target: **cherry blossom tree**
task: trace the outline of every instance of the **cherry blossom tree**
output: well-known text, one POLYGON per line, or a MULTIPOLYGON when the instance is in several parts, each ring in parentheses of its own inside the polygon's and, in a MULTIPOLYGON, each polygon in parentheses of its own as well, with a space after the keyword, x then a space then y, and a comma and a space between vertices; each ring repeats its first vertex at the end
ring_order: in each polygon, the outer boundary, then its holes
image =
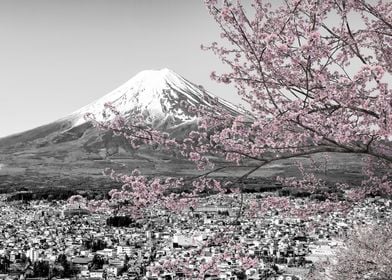
MULTIPOLYGON (((387 1, 380 1, 376 4, 370 1, 316 1, 285 1, 281 6, 274 8, 267 1, 252 1, 253 17, 249 16, 240 1, 206 1, 207 7, 222 30, 222 37, 231 43, 231 48, 214 43, 203 48, 214 52, 232 71, 221 74, 212 73, 212 78, 219 82, 234 83, 239 94, 251 107, 252 119, 244 121, 241 116, 233 118, 229 127, 223 130, 216 129, 213 139, 218 147, 231 159, 253 158, 260 162, 259 167, 280 159, 325 152, 359 154, 387 165, 392 163, 391 142, 392 138, 391 119, 392 97, 390 88, 391 72, 391 16, 392 4, 387 1)), ((391 188, 391 179, 386 175, 373 187, 377 188, 384 184, 391 188)))
POLYGON ((337 249, 336 255, 326 262, 320 263, 316 269, 309 275, 309 279, 324 279, 337 280, 350 279, 354 280, 358 279, 369 279, 373 280, 384 279, 392 279, 392 230, 391 221, 387 221, 387 223, 379 225, 369 225, 355 228, 350 233, 344 243, 343 247, 337 249))
MULTIPOLYGON (((145 207, 162 207, 175 212, 194 205, 196 197, 209 191, 220 193, 232 192, 239 193, 240 201, 239 216, 247 211, 252 215, 271 207, 276 207, 291 214, 290 203, 286 198, 269 198, 244 205, 242 190, 244 180, 253 173, 276 161, 326 153, 357 154, 367 161, 363 169, 366 177, 361 187, 356 189, 349 198, 355 201, 371 193, 392 194, 391 168, 392 164, 392 93, 391 89, 392 59, 392 1, 350 0, 293 0, 273 1, 252 0, 250 6, 244 7, 240 1, 216 0, 205 0, 206 7, 220 28, 223 43, 214 42, 201 48, 213 52, 230 69, 224 73, 212 72, 211 78, 220 83, 234 84, 238 94, 247 105, 247 113, 235 114, 218 106, 218 102, 209 101, 215 108, 182 104, 191 113, 198 117, 197 129, 181 137, 174 138, 168 133, 156 129, 141 116, 124 117, 110 104, 106 104, 105 120, 101 121, 93 115, 87 116, 98 128, 111 131, 126 138, 135 149, 145 144, 165 150, 175 151, 195 164, 202 174, 192 178, 148 178, 135 171, 130 175, 107 171, 112 178, 123 183, 123 188, 110 192, 111 202, 121 206, 123 210, 139 215, 145 207), (248 170, 230 182, 221 182, 209 176, 216 172, 237 167, 248 170), (214 158, 225 159, 225 164, 216 164, 214 158), (383 165, 385 169, 381 175, 376 173, 383 165)), ((324 183, 311 174, 303 173, 303 179, 280 178, 281 182, 294 186, 312 190, 324 183)), ((319 203, 305 207, 309 211, 325 211, 339 206, 344 210, 347 206, 329 196, 325 204, 319 203)))
MULTIPOLYGON (((222 45, 216 42, 202 48, 214 52, 231 71, 220 74, 212 72, 211 77, 218 82, 235 84, 238 93, 249 106, 249 113, 236 115, 218 106, 214 108, 182 104, 191 113, 198 116, 198 128, 181 138, 171 138, 170 134, 155 129, 140 116, 134 116, 130 119, 123 116, 110 104, 106 104, 105 121, 98 121, 91 115, 86 116, 97 126, 123 136, 136 148, 144 144, 169 150, 178 150, 180 154, 196 164, 197 168, 205 172, 190 183, 182 178, 154 178, 148 180, 142 176, 118 174, 109 172, 113 178, 124 183, 124 189, 112 192, 116 201, 131 200, 135 209, 154 203, 161 202, 168 207, 179 210, 207 188, 220 192, 226 192, 228 188, 241 188, 244 179, 263 167, 276 161, 323 153, 359 154, 368 161, 368 167, 364 173, 367 177, 362 189, 357 189, 357 198, 370 193, 392 193, 390 168, 392 161, 392 93, 390 89, 392 48, 392 3, 385 1, 374 2, 362 0, 330 0, 326 1, 306 0, 285 1, 277 7, 266 1, 254 0, 251 6, 244 8, 240 1, 228 1, 206 0, 205 4, 222 31, 221 36, 227 43, 222 45), (214 172, 241 167, 249 170, 233 182, 225 184, 206 177, 214 172), (192 186, 192 193, 170 192, 169 189, 180 189, 185 185, 192 186), (226 158, 227 165, 215 165, 212 155, 226 158), (379 177, 372 170, 384 165, 386 172, 379 177)), ((281 180, 295 186, 314 188, 323 183, 308 173, 301 181, 281 180)))
POLYGON ((392 227, 389 220, 388 224, 359 229, 351 235, 347 242, 345 247, 340 250, 337 254, 336 263, 331 269, 332 278, 337 280, 344 279, 392 279, 392 227))

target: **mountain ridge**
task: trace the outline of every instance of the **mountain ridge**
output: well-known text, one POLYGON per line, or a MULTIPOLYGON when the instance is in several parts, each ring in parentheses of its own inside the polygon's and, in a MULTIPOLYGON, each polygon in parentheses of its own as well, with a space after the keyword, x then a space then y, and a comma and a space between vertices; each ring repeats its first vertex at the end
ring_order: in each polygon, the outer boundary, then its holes
POLYGON ((19 170, 32 172, 57 174, 74 173, 99 174, 104 167, 119 166, 124 167, 118 160, 126 161, 128 168, 137 167, 146 167, 147 171, 165 170, 161 172, 178 172, 185 168, 192 169, 193 165, 177 158, 174 153, 170 153, 155 150, 150 147, 143 147, 136 152, 123 137, 115 135, 110 131, 103 131, 96 128, 84 118, 86 113, 92 113, 100 120, 101 113, 104 109, 104 103, 109 102, 125 116, 130 118, 133 114, 142 113, 154 127, 168 132, 174 137, 179 137, 196 128, 196 116, 184 108, 184 104, 197 106, 201 104, 212 109, 215 103, 235 114, 240 114, 242 110, 229 102, 217 97, 171 70, 165 68, 160 70, 148 70, 142 71, 109 93, 62 118, 50 123, 19 133, 0 138, 0 163, 4 165, 0 171, 0 175, 9 170, 19 170))
POLYGON ((71 130, 80 125, 86 124, 85 114, 90 113, 94 115, 98 120, 103 120, 102 113, 104 110, 104 104, 110 102, 124 116, 129 117, 133 114, 138 113, 143 113, 147 115, 146 120, 152 121, 156 119, 162 120, 167 119, 174 118, 174 125, 178 125, 182 122, 192 122, 196 120, 195 116, 185 111, 180 104, 182 100, 188 105, 192 105, 197 106, 201 104, 206 106, 212 107, 211 103, 208 99, 217 101, 220 105, 237 114, 242 112, 240 108, 234 105, 229 102, 215 96, 207 91, 201 86, 194 84, 168 68, 164 68, 159 70, 145 70, 140 72, 114 90, 85 106, 53 122, 46 124, 21 132, 0 138, 0 147, 10 143, 6 140, 17 141, 24 141, 33 140, 40 137, 40 132, 49 134, 54 132, 71 130))

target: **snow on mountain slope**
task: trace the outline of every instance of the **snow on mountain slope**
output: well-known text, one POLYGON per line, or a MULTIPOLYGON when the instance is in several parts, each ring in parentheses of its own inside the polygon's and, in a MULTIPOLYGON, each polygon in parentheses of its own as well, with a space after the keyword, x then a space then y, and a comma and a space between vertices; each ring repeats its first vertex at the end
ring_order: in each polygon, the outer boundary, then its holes
MULTIPOLYGON (((93 113, 99 120, 103 119, 102 114, 105 103, 109 102, 113 104, 119 112, 126 116, 130 116, 134 113, 144 113, 152 120, 170 116, 179 122, 191 121, 195 119, 192 115, 185 110, 181 104, 185 103, 191 105, 197 106, 201 104, 212 107, 211 101, 217 97, 205 91, 201 86, 195 85, 169 69, 165 68, 160 70, 146 70, 141 72, 113 91, 94 102, 76 111, 66 118, 72 120, 74 127, 85 123, 84 115, 87 113, 93 113)), ((224 107, 234 113, 240 113, 239 109, 230 103, 218 98, 218 102, 224 107)))
POLYGON ((105 133, 95 128, 85 120, 85 114, 90 113, 96 116, 97 120, 103 120, 104 103, 111 102, 120 113, 129 118, 136 113, 142 113, 146 120, 156 128, 169 132, 174 136, 179 136, 195 128, 196 116, 186 110, 184 104, 198 106, 203 105, 215 110, 212 103, 228 110, 235 115, 245 113, 243 110, 209 93, 200 86, 195 85, 167 68, 159 70, 147 70, 141 72, 119 87, 101 98, 63 118, 36 128, 0 139, 0 151, 17 151, 34 147, 42 150, 48 146, 51 150, 55 146, 59 149, 71 143, 85 150, 91 150, 93 146, 95 150, 124 144, 119 139, 111 136, 110 132, 105 133))

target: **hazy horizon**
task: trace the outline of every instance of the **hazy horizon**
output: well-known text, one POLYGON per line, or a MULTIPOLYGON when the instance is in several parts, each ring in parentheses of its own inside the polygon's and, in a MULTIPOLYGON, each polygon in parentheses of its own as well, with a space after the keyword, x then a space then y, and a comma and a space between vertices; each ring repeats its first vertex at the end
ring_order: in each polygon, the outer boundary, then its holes
POLYGON ((202 0, 187 1, 175 0, 156 1, 150 0, 137 1, 71 0, 66 1, 54 0, 2 0, 0 4, 0 34, 2 41, 0 56, 0 137, 24 131, 59 119, 105 95, 143 70, 169 68, 193 82, 202 85, 211 92, 236 104, 240 100, 234 93, 233 87, 218 84, 210 80, 210 71, 224 69, 223 65, 212 53, 200 50, 200 45, 220 40, 218 27, 204 6, 202 0))

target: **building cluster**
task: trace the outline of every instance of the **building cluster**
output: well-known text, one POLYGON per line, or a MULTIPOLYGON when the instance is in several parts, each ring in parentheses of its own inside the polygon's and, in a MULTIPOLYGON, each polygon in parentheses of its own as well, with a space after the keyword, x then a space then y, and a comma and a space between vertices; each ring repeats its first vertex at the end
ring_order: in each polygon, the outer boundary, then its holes
POLYGON ((135 221, 129 227, 114 227, 106 224, 107 215, 95 214, 80 208, 68 209, 64 202, 35 201, 26 203, 0 201, 0 279, 26 279, 30 278, 59 279, 188 279, 200 272, 200 268, 225 254, 212 270, 205 269, 204 275, 205 279, 303 279, 314 263, 324 257, 331 255, 339 237, 344 236, 352 225, 358 223, 371 223, 378 219, 392 216, 392 206, 391 201, 379 198, 366 200, 345 215, 335 213, 303 220, 296 218, 288 218, 273 211, 266 212, 264 216, 257 218, 237 217, 238 208, 229 197, 224 199, 211 196, 200 201, 199 207, 175 214, 159 210, 152 211, 150 216, 135 221), (253 266, 245 268, 237 249, 247 253, 247 259, 257 260, 253 266), (225 246, 213 237, 219 234, 230 237, 232 243, 239 246, 225 246), (169 263, 175 264, 175 268, 167 269, 169 263))

